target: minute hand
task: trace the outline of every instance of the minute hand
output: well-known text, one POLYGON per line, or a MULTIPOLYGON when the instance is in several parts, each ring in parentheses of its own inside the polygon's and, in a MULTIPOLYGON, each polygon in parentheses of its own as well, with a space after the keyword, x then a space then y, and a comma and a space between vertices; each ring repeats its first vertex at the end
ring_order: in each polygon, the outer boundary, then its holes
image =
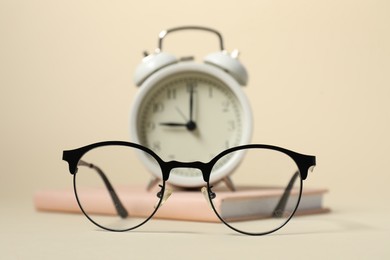
POLYGON ((194 90, 192 86, 190 89, 190 93, 189 108, 189 121, 192 122, 193 122, 193 96, 194 90))

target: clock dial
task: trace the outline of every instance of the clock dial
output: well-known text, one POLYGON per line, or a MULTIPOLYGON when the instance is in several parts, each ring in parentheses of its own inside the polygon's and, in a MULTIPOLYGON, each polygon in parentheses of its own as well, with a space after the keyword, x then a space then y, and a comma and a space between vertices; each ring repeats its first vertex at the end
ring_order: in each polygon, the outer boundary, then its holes
MULTIPOLYGON (((180 161, 198 161, 207 162, 223 150, 238 145, 242 141, 243 111, 239 101, 234 93, 220 80, 206 73, 193 71, 194 72, 183 72, 168 76, 161 80, 152 87, 145 96, 139 108, 137 119, 137 134, 140 143, 148 147, 154 151, 165 161, 175 160, 180 161)), ((192 169, 175 169, 172 174, 187 176, 198 176, 202 174, 192 169)))

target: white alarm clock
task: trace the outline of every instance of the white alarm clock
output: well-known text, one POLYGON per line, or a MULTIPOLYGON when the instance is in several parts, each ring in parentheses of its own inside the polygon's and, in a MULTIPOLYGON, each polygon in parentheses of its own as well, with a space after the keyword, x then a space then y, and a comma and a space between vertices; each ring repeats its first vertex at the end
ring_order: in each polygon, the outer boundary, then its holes
MULTIPOLYGON (((241 87, 247 84, 248 76, 246 70, 238 59, 238 51, 229 53, 224 49, 222 35, 211 28, 192 26, 186 26, 163 31, 159 35, 159 44, 155 52, 145 57, 135 71, 134 82, 139 88, 131 109, 130 122, 130 130, 133 141, 151 149, 165 161, 180 161, 184 162, 199 161, 207 163, 215 156, 228 148, 248 143, 251 139, 252 129, 252 115, 249 103, 241 87), (201 30, 213 33, 219 38, 220 50, 205 57, 202 63, 196 62, 191 58, 178 58, 162 50, 163 39, 167 34, 184 30, 201 30)), ((175 169, 170 173, 169 183, 178 186, 188 188, 198 187, 204 185, 203 174, 196 169, 175 169)), ((232 188, 229 176, 240 162, 242 155, 236 155, 224 161, 210 176, 210 182, 214 183, 223 180, 232 188)), ((160 168, 144 154, 140 154, 141 160, 157 180, 162 177, 160 168)))

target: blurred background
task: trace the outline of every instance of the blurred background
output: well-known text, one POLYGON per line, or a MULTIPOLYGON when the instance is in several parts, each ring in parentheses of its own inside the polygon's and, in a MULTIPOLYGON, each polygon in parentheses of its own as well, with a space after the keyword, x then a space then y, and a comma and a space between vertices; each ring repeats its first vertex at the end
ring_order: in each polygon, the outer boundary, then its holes
MULTIPOLYGON (((372 209, 388 207, 390 174, 388 165, 390 142, 390 46, 390 2, 384 0, 362 1, 351 0, 335 1, 254 1, 211 1, 207 0, 187 1, 172 0, 160 1, 42 1, 1 0, 0 8, 0 200, 19 200, 32 201, 33 192, 41 189, 71 187, 72 181, 65 162, 61 161, 62 151, 102 140, 130 140, 129 121, 130 108, 137 90, 132 80, 134 70, 141 60, 144 49, 151 52, 157 47, 157 35, 161 30, 182 25, 197 25, 215 28, 223 34, 226 50, 240 49, 240 59, 249 72, 249 84, 244 90, 252 105, 254 120, 253 143, 268 143, 317 156, 317 166, 305 185, 330 188, 324 204, 336 210, 372 209)), ((191 34, 173 35, 165 40, 164 50, 178 56, 195 55, 199 60, 219 48, 214 36, 191 34)))

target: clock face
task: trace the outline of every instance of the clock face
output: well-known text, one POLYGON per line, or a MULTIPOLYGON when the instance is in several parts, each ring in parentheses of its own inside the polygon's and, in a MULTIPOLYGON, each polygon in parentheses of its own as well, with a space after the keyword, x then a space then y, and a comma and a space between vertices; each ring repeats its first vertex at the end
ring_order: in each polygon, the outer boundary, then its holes
MULTIPOLYGON (((180 71, 172 69, 173 73, 167 73, 163 76, 149 82, 141 87, 140 94, 133 112, 133 131, 135 131, 135 141, 151 149, 165 161, 174 160, 184 162, 200 161, 207 163, 218 154, 226 149, 248 142, 251 128, 249 123, 250 113, 246 99, 243 99, 239 85, 234 81, 235 87, 229 87, 226 80, 221 79, 221 74, 217 77, 207 71, 184 69, 180 71)), ((171 171, 169 180, 174 184, 175 177, 181 179, 180 186, 195 186, 204 184, 201 172, 196 169, 178 168, 171 171), (189 179, 197 180, 198 184, 192 185, 189 179)), ((218 162, 215 169, 222 168, 232 160, 226 157, 224 161, 218 162)), ((158 167, 147 165, 152 171, 158 171, 158 167)), ((142 158, 148 164, 148 158, 142 158)))

